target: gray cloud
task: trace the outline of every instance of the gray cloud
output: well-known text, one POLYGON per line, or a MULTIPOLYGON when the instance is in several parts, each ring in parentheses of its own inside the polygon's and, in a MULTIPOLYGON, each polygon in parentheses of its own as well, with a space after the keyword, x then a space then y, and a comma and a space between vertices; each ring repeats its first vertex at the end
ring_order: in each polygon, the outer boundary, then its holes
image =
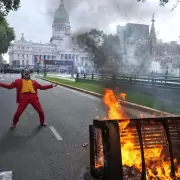
MULTIPOLYGON (((160 34, 163 34, 163 37, 167 37, 166 33, 169 35, 175 34, 174 36, 180 35, 179 34, 178 28, 174 29, 174 26, 179 27, 177 23, 179 15, 177 9, 173 12, 170 11, 173 5, 168 9, 167 6, 164 8, 159 6, 156 0, 148 0, 144 3, 137 3, 136 0, 101 0, 97 1, 93 0, 65 0, 65 5, 69 12, 71 25, 73 32, 78 31, 82 32, 90 28, 98 28, 104 30, 109 33, 110 31, 108 24, 115 22, 120 24, 128 22, 132 22, 150 24, 151 17, 153 12, 155 12, 157 20, 156 23, 156 29, 160 30, 160 34), (176 18, 172 15, 176 13, 176 18)), ((24 33, 26 39, 36 41, 48 42, 52 35, 52 24, 55 10, 59 7, 60 0, 21 0, 21 6, 18 10, 14 12, 10 12, 7 19, 10 25, 15 28, 17 40, 20 38, 22 33, 24 33)))
MULTIPOLYGON (((121 22, 130 22, 135 21, 141 23, 150 23, 150 20, 152 16, 152 13, 155 12, 157 16, 162 16, 170 10, 168 9, 163 7, 159 7, 159 4, 154 1, 142 3, 135 0, 98 0, 100 1, 94 0, 64 0, 65 5, 69 11, 70 17, 72 21, 71 22, 74 28, 74 29, 83 28, 83 27, 88 28, 94 27, 103 29, 107 29, 107 25, 111 23, 112 21, 121 22)), ((51 19, 52 19, 55 10, 57 9, 60 2, 59 0, 47 0, 47 10, 46 12, 51 19)))

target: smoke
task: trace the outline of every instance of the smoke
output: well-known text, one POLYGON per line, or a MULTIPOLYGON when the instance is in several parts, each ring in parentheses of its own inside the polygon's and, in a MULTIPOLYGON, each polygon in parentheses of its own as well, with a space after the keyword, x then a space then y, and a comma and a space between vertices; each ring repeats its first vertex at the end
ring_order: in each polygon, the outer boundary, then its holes
MULTIPOLYGON (((149 1, 142 3, 135 0, 98 0, 100 1, 92 0, 91 1, 85 0, 64 0, 64 2, 65 6, 69 13, 70 17, 71 24, 73 28, 73 30, 76 30, 84 28, 94 28, 103 29, 107 31, 109 30, 108 25, 113 22, 137 22, 146 23, 150 21, 153 12, 154 12, 159 15, 158 16, 162 14, 163 15, 168 10, 165 8, 159 7, 158 1, 148 2, 149 1)), ((54 15, 54 11, 58 8, 60 1, 61 0, 46 0, 47 2, 47 10, 46 12, 52 21, 54 15)))
POLYGON ((156 61, 152 61, 151 65, 150 66, 150 72, 164 73, 162 72, 164 71, 162 71, 160 63, 156 61))
MULTIPOLYGON (((150 24, 150 22, 153 12, 155 13, 155 16, 159 18, 167 16, 167 12, 171 11, 166 7, 160 7, 158 1, 150 0, 143 3, 136 0, 101 0, 97 1, 93 0, 64 0, 65 8, 68 10, 73 34, 71 38, 76 39, 77 35, 81 34, 88 31, 92 28, 103 30, 106 34, 111 32, 110 25, 111 23, 122 24, 123 22, 127 23, 129 22, 133 23, 150 24)), ((61 0, 46 0, 46 15, 48 15, 50 20, 51 25, 54 17, 54 13, 59 6, 61 0)), ((134 54, 136 50, 136 45, 132 45, 131 47, 127 49, 128 58, 129 64, 134 65, 138 65, 137 61, 135 58, 134 54)))
POLYGON ((133 65, 137 65, 137 61, 135 57, 135 53, 137 49, 136 46, 136 41, 131 37, 129 38, 128 39, 126 45, 126 51, 128 62, 128 64, 133 65))
POLYGON ((172 76, 179 76, 179 68, 177 66, 175 67, 170 63, 169 63, 164 67, 161 66, 160 62, 154 61, 152 61, 150 65, 150 69, 149 67, 150 72, 159 73, 163 73, 161 74, 165 73, 166 70, 168 70, 168 74, 172 76))
POLYGON ((77 32, 76 30, 72 35, 72 39, 73 43, 77 45, 77 36, 82 34, 86 32, 88 32, 92 29, 88 28, 79 28, 77 32))

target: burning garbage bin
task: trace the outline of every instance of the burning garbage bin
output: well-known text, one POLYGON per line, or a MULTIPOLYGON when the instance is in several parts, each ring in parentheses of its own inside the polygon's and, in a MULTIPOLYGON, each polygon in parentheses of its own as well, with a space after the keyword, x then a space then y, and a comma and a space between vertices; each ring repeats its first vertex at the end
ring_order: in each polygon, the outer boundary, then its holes
POLYGON ((127 119, 115 120, 94 120, 92 125, 89 126, 90 148, 90 172, 92 177, 95 178, 105 180, 128 180, 132 179, 136 180, 161 180, 180 179, 180 169, 178 165, 175 160, 175 154, 173 153, 173 149, 178 147, 178 144, 180 144, 180 117, 162 117, 160 118, 149 118, 133 119, 125 120, 127 119), (163 149, 168 150, 168 154, 169 158, 164 159, 164 156, 162 156, 163 149))

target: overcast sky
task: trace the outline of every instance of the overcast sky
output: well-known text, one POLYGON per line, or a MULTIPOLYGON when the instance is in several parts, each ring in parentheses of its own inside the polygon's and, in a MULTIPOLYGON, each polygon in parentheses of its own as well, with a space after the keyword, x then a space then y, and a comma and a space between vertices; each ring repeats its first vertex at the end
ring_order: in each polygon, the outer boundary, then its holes
MULTIPOLYGON (((151 24, 151 20, 153 12, 155 13, 156 24, 155 24, 157 36, 160 39, 164 41, 178 40, 180 33, 180 23, 179 19, 180 15, 180 6, 173 11, 171 9, 177 0, 173 0, 165 7, 159 7, 158 0, 148 0, 144 3, 137 3, 136 0, 71 0, 64 0, 65 6, 69 12, 72 29, 73 32, 81 30, 88 28, 98 28, 103 30, 108 33, 115 33, 117 24, 123 25, 128 22, 137 23, 151 24)), ((16 39, 20 38, 22 33, 24 33, 25 39, 40 42, 48 42, 51 37, 52 33, 52 24, 54 12, 58 7, 60 0, 21 0, 21 6, 18 11, 14 12, 10 12, 7 18, 10 25, 15 28, 16 35, 16 39)))

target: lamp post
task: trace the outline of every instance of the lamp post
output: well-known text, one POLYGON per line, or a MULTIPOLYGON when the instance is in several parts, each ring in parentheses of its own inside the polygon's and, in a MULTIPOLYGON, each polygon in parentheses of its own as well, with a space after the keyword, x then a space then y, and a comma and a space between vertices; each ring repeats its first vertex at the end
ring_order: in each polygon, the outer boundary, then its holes
POLYGON ((47 75, 46 66, 46 60, 44 58, 44 77, 48 76, 47 75))
POLYGON ((71 59, 73 59, 72 66, 71 76, 73 79, 74 75, 74 59, 76 58, 75 53, 75 49, 73 47, 73 57, 75 57, 71 59))
POLYGON ((39 77, 39 61, 37 64, 37 73, 39 77))

